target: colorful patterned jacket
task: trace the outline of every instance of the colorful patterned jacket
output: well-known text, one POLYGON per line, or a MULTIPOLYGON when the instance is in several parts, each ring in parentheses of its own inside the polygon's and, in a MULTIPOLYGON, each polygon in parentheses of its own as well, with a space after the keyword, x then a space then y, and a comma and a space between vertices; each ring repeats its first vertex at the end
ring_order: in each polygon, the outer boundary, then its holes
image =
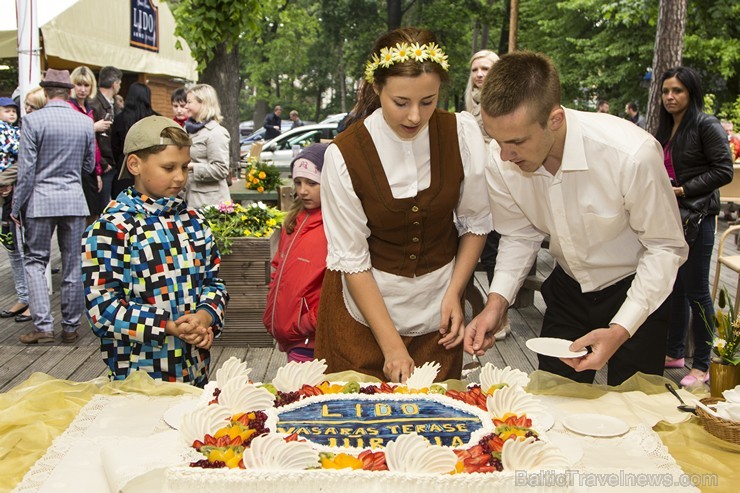
POLYGON ((210 230, 199 212, 188 208, 182 199, 173 196, 154 200, 139 193, 133 187, 122 192, 97 221, 86 230, 82 243, 82 267, 87 313, 93 331, 101 340, 101 349, 111 379, 124 379, 132 371, 146 371, 156 380, 187 382, 203 387, 208 380, 209 351, 197 348, 165 332, 165 323, 200 309, 208 310, 214 321, 214 331, 219 335, 228 298, 224 283, 218 276, 220 256, 210 230))
POLYGON ((20 129, 4 121, 0 121, 0 174, 16 162, 18 157, 19 143, 20 129))

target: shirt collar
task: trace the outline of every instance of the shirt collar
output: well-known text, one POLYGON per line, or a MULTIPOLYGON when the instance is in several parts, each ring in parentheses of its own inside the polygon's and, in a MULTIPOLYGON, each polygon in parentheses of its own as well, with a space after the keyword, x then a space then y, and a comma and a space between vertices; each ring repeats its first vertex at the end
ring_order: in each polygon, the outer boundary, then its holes
POLYGON ((563 107, 565 112, 566 124, 566 132, 564 150, 560 168, 563 171, 570 171, 587 170, 589 169, 586 157, 582 129, 579 119, 578 112, 563 107))
POLYGON ((408 144, 413 142, 420 138, 428 138, 429 127, 428 123, 411 139, 401 139, 391 128, 386 122, 382 113, 382 108, 377 108, 370 117, 375 122, 385 138, 389 139, 395 142, 408 144))

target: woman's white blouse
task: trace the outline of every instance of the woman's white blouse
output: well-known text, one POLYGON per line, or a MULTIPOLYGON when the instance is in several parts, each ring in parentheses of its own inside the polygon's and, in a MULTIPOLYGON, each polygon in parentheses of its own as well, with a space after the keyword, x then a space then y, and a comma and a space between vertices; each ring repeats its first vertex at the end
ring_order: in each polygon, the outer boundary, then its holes
MULTIPOLYGON (((371 270, 394 324, 402 335, 423 335, 439 329, 441 301, 451 279, 454 261, 435 271, 413 278, 398 276, 372 268, 367 239, 371 234, 362 205, 354 190, 343 156, 335 144, 327 148, 321 179, 321 202, 328 247, 327 268, 348 273, 355 273, 371 270)), ((431 178, 429 134, 428 125, 412 139, 400 139, 385 121, 379 108, 363 122, 370 133, 395 199, 412 197, 429 187, 431 178)), ((455 225, 459 235, 470 233, 484 235, 493 229, 485 177, 486 149, 476 121, 469 113, 457 113, 457 131, 465 178, 461 185, 460 198, 454 214, 455 225)), ((358 321, 367 325, 349 292, 343 280, 344 300, 349 312, 358 321)))

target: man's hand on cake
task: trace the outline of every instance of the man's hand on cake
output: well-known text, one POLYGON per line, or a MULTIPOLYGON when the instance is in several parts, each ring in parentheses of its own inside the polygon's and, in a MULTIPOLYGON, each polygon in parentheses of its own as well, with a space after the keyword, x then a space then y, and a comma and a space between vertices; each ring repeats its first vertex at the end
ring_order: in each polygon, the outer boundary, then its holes
POLYGON ((579 358, 561 358, 561 361, 578 371, 591 370, 599 370, 605 366, 608 361, 624 342, 629 339, 629 332, 623 327, 617 324, 613 324, 608 328, 603 328, 595 329, 574 341, 570 347, 570 351, 577 351, 590 347, 591 351, 587 354, 579 358))
POLYGON ((412 374, 415 367, 413 359, 409 355, 404 345, 400 348, 390 351, 385 356, 383 371, 389 382, 396 383, 404 383, 408 377, 412 374))
POLYGON ((441 311, 441 325, 439 330, 442 336, 438 342, 447 349, 451 349, 461 343, 464 336, 464 316, 461 305, 458 299, 445 295, 442 302, 441 311))

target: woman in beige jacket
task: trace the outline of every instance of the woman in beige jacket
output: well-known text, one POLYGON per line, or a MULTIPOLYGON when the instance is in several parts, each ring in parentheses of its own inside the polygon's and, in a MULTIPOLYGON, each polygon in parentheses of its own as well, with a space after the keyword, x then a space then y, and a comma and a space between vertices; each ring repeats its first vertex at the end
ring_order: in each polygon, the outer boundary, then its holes
POLYGON ((206 84, 197 84, 188 89, 186 107, 190 116, 184 125, 192 140, 192 145, 190 150, 191 162, 189 166, 190 172, 186 189, 186 201, 190 207, 199 208, 209 205, 215 205, 230 200, 230 195, 227 180, 229 172, 229 154, 230 136, 228 132, 220 123, 222 119, 218 97, 213 87, 206 84))

